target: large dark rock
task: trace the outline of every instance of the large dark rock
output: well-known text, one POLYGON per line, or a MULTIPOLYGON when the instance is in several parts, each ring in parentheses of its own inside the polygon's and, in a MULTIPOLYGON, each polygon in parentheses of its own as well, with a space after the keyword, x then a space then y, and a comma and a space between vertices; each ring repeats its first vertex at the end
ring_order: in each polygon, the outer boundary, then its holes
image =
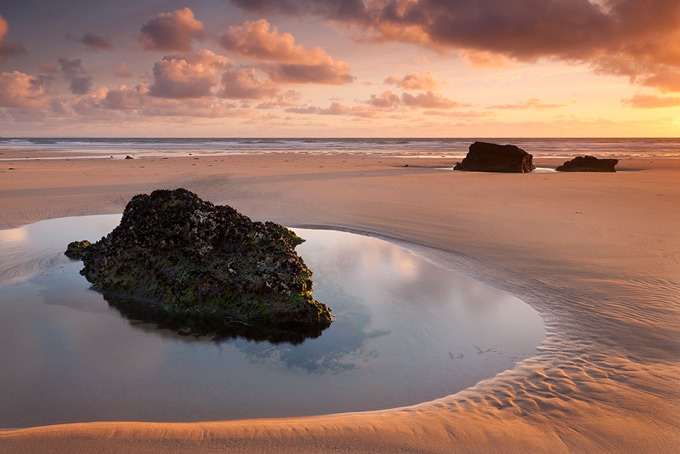
POLYGON ((615 166, 619 163, 617 159, 601 159, 591 156, 580 156, 568 161, 567 161, 562 165, 556 168, 557 171, 568 172, 616 172, 615 166))
POLYGON ((532 162, 532 155, 518 147, 513 145, 501 145, 484 142, 474 142, 469 148, 469 152, 462 162, 455 165, 453 170, 488 172, 519 173, 531 172, 535 168, 532 162))
POLYGON ((293 249, 303 241, 293 232, 278 224, 254 222, 229 206, 217 206, 202 200, 186 189, 156 190, 149 195, 137 195, 127 204, 119 226, 106 236, 81 252, 84 267, 81 272, 109 301, 123 312, 145 320, 163 322, 184 331, 199 334, 220 333, 221 329, 228 331, 238 325, 279 332, 300 330, 316 336, 333 321, 330 309, 312 298, 312 273, 293 249))

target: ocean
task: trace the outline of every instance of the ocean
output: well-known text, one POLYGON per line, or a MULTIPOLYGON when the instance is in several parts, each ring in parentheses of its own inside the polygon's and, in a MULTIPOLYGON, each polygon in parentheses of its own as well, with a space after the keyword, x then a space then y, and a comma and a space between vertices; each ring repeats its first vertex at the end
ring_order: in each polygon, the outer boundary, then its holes
POLYGON ((621 159, 646 157, 680 158, 680 138, 586 138, 550 139, 500 138, 491 139, 455 138, 275 138, 268 139, 251 138, 0 138, 0 160, 10 160, 2 154, 12 154, 12 160, 23 159, 35 159, 49 156, 53 158, 81 158, 85 157, 120 158, 130 155, 136 158, 150 157, 242 155, 272 153, 286 153, 367 155, 410 158, 427 157, 441 157, 461 159, 466 155, 469 145, 476 140, 517 145, 538 158, 571 158, 581 155, 621 159))

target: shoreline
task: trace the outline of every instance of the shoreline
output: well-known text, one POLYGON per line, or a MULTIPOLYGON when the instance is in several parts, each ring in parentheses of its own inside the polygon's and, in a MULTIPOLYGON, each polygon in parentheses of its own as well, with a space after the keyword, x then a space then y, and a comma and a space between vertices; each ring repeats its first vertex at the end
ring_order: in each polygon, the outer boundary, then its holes
POLYGON ((291 226, 334 225, 422 245, 440 265, 464 269, 476 279, 516 295, 540 312, 549 334, 537 355, 460 393, 413 406, 381 411, 300 418, 196 423, 89 423, 0 431, 0 448, 10 453, 24 449, 150 452, 192 450, 203 452, 249 449, 260 453, 277 446, 282 450, 318 452, 330 449, 393 452, 410 450, 437 452, 520 451, 669 452, 680 447, 680 423, 676 420, 680 403, 678 319, 680 290, 680 241, 674 233, 680 221, 680 162, 661 158, 622 161, 616 174, 494 174, 445 172, 434 167, 452 164, 448 159, 427 158, 426 166, 401 167, 410 162, 400 157, 273 155, 130 160, 126 162, 99 160, 20 162, 13 171, 0 170, 0 227, 14 226, 46 218, 121 211, 129 196, 165 185, 183 185, 215 203, 228 203, 253 219, 269 219, 291 226))

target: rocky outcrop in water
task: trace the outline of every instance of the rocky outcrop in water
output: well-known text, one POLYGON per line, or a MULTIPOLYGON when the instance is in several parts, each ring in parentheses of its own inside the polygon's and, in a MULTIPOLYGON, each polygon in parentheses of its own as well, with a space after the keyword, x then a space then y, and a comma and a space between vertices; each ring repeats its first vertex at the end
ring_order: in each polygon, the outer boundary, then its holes
POLYGON ((566 162, 562 165, 557 167, 555 171, 568 172, 616 172, 615 166, 619 163, 617 159, 601 159, 591 156, 578 156, 571 160, 566 162))
POLYGON ((469 151, 463 161, 455 165, 453 170, 485 172, 520 173, 531 172, 535 168, 532 161, 533 156, 515 145, 500 145, 492 143, 482 142, 475 142, 469 147, 469 151))
POLYGON ((216 206, 185 189, 155 191, 148 195, 137 195, 127 204, 119 226, 99 241, 85 248, 69 245, 69 249, 79 249, 84 265, 81 273, 113 304, 135 317, 166 323, 187 332, 201 334, 232 330, 237 325, 264 330, 303 332, 310 335, 318 334, 333 321, 329 308, 312 297, 312 273, 293 249, 303 241, 293 232, 278 224, 254 222, 229 206, 216 206))

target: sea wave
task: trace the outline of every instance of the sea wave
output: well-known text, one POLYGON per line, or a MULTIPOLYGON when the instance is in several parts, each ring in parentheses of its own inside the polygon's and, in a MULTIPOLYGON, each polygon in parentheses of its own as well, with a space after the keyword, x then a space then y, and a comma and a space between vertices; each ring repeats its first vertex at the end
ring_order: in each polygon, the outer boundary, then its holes
MULTIPOLYGON (((130 154, 136 157, 153 157, 279 153, 357 154, 399 157, 442 157, 464 158, 470 144, 477 139, 471 138, 0 138, 0 151, 20 151, 25 154, 25 159, 30 159, 33 151, 36 157, 48 154, 67 157, 81 156, 96 157, 118 157, 130 154)), ((654 157, 680 158, 680 139, 511 139, 497 138, 480 140, 498 143, 511 143, 519 146, 538 158, 544 157, 569 158, 580 155, 593 155, 599 157, 629 158, 654 157)))

